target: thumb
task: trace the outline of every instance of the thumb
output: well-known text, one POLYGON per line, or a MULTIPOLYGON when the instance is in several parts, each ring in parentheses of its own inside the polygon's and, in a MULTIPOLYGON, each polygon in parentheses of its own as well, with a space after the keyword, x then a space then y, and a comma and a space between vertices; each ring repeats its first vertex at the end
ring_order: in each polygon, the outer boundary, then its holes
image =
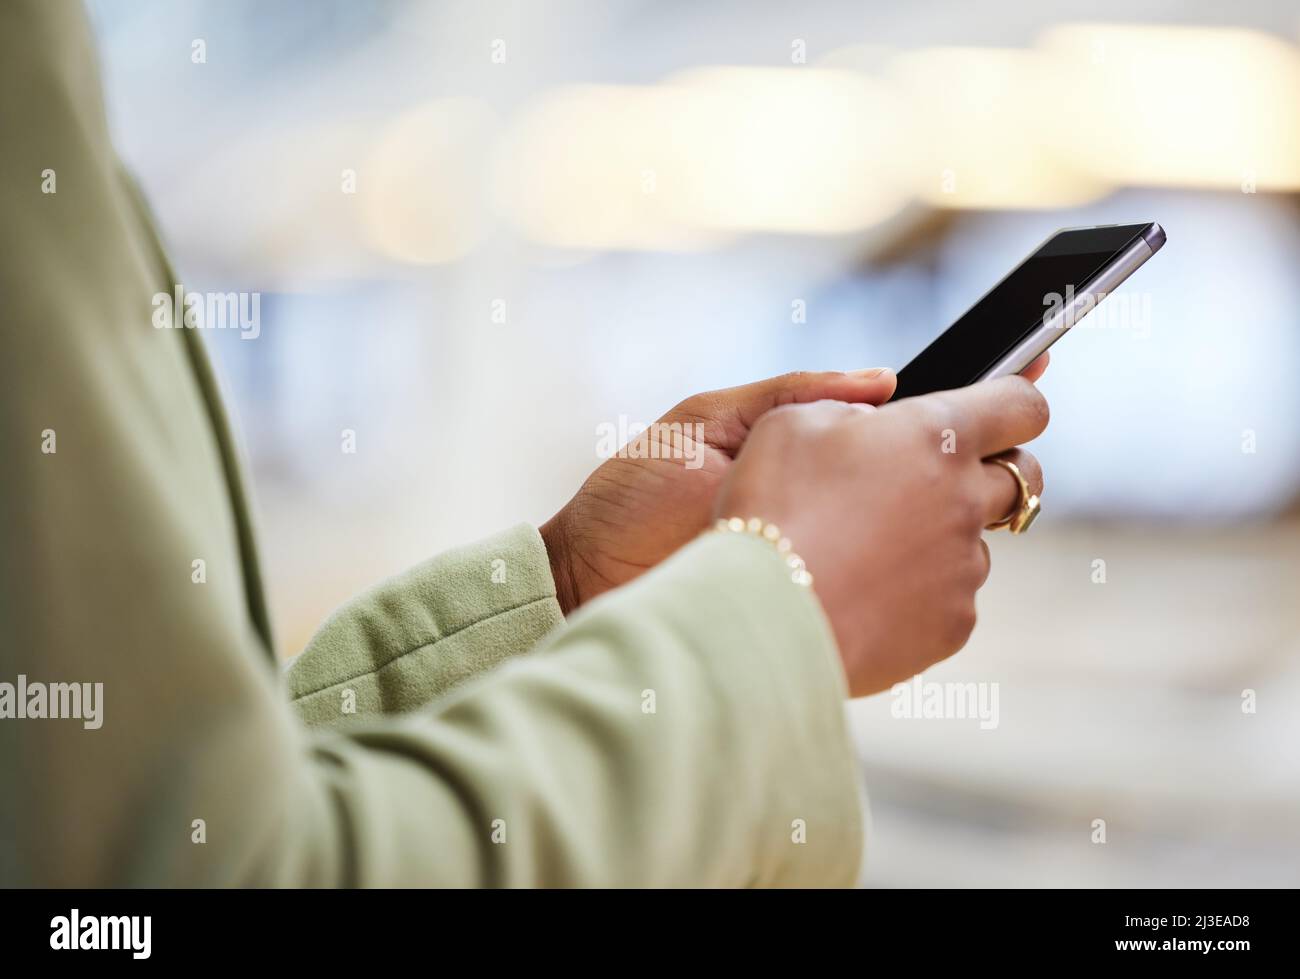
POLYGON ((748 384, 697 395, 686 400, 669 414, 669 419, 703 422, 706 441, 714 447, 732 454, 738 451, 749 431, 764 413, 780 405, 828 400, 859 404, 880 405, 892 397, 896 384, 896 375, 886 367, 847 372, 816 372, 798 371, 748 384))

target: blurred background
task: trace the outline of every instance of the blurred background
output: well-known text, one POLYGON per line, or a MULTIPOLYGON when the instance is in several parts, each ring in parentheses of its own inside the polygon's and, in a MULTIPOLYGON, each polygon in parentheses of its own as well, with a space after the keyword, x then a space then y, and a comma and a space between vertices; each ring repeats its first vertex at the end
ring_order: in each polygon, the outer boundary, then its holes
POLYGON ((598 425, 651 421, 687 394, 799 368, 900 367, 1052 231, 1062 226, 1158 220, 1170 235, 1165 250, 1059 345, 1043 385, 1053 404, 1053 426, 1034 447, 1047 469, 1046 513, 1024 539, 994 538, 994 577, 981 595, 981 624, 965 652, 924 679, 999 684, 999 722, 895 719, 889 693, 850 705, 875 816, 866 880, 870 885, 1268 886, 1300 884, 1300 385, 1300 8, 1291 0, 887 3, 594 0, 429 3, 392 0, 92 0, 115 138, 154 206, 187 290, 262 292, 260 337, 208 333, 251 460, 275 620, 284 655, 295 653, 330 609, 374 582, 451 545, 556 511, 597 463, 598 425))

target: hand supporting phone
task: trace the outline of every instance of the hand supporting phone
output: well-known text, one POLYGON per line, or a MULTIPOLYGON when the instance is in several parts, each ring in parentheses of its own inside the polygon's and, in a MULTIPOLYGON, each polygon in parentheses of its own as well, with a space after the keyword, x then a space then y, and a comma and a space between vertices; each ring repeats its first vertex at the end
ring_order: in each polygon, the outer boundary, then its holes
POLYGON ((892 400, 959 387, 987 379, 1021 372, 1162 247, 1167 237, 1159 224, 1154 223, 1101 226, 1059 230, 899 372, 897 388, 892 400))

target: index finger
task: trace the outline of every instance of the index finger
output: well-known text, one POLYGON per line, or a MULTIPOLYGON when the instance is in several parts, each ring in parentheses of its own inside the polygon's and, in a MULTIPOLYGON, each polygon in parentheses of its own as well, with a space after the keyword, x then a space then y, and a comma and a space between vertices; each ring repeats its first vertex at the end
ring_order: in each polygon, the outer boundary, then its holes
POLYGON ((1049 421, 1050 410, 1046 399, 1034 384, 1020 376, 1007 376, 975 384, 939 395, 953 412, 959 435, 964 436, 968 445, 973 445, 982 459, 1032 440, 1044 431, 1049 421))

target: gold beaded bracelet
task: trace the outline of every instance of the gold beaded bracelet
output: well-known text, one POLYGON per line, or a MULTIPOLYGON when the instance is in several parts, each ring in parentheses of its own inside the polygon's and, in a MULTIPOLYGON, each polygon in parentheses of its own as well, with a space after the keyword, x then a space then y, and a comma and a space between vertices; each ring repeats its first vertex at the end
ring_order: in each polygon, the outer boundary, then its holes
POLYGON ((804 560, 792 551, 790 539, 782 536, 777 526, 756 517, 746 520, 739 517, 719 518, 714 527, 715 532, 728 533, 745 533, 759 538, 773 545, 790 570, 792 580, 795 584, 807 587, 812 585, 813 576, 807 571, 804 560))

